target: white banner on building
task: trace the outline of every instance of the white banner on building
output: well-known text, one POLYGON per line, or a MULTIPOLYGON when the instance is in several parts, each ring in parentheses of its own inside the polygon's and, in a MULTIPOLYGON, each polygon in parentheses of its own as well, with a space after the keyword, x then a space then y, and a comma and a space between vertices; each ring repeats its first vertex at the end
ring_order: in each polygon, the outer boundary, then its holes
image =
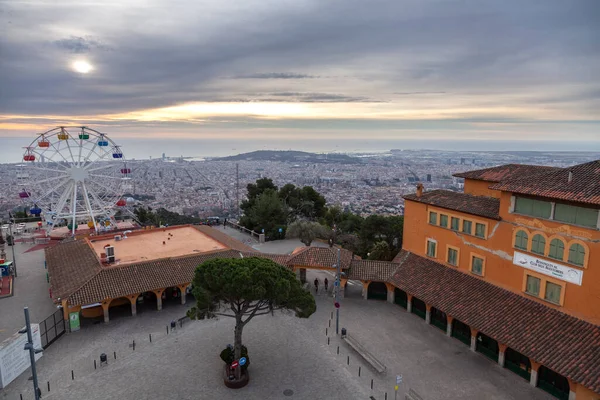
POLYGON ((514 264, 561 280, 579 285, 582 284, 583 273, 584 272, 573 267, 566 266, 542 259, 526 254, 515 251, 513 259, 514 264))
MULTIPOLYGON (((30 359, 30 355, 28 350, 24 350, 24 346, 27 341, 27 334, 17 333, 0 343, 0 389, 5 387, 31 366, 30 359)), ((42 349, 39 324, 31 324, 33 342, 35 349, 42 349)), ((34 358, 37 360, 41 357, 43 353, 37 353, 34 358)))

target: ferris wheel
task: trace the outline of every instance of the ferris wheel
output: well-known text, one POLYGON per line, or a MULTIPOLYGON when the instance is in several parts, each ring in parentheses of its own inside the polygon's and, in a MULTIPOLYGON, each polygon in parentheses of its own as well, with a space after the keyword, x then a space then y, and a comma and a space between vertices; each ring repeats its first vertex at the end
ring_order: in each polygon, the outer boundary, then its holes
POLYGON ((110 230, 116 227, 115 213, 120 207, 124 207, 128 204, 122 197, 124 192, 131 189, 131 169, 127 166, 122 150, 107 135, 86 127, 58 127, 38 135, 26 148, 23 157, 24 167, 18 178, 23 187, 19 194, 21 199, 33 205, 30 211, 33 215, 42 216, 47 232, 58 226, 66 223, 73 236, 79 223, 87 223, 88 227, 96 232, 110 230))

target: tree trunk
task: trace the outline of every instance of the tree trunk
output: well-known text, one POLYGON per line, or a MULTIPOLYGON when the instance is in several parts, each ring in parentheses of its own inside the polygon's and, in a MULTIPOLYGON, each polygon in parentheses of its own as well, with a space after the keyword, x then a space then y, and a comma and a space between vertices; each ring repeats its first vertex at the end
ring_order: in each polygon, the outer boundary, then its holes
MULTIPOLYGON (((241 320, 241 316, 236 316, 236 322, 234 340, 234 360, 238 362, 241 357, 242 345, 242 337, 243 325, 241 320)), ((236 379, 241 379, 241 372, 242 366, 238 366, 235 370, 236 379)))

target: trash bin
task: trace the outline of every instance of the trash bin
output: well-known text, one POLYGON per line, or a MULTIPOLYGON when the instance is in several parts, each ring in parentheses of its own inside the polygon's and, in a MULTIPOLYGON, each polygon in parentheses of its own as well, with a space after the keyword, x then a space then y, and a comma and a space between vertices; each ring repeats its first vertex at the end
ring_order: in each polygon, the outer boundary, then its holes
POLYGON ((346 328, 342 328, 341 331, 341 336, 342 338, 347 336, 347 333, 346 328))

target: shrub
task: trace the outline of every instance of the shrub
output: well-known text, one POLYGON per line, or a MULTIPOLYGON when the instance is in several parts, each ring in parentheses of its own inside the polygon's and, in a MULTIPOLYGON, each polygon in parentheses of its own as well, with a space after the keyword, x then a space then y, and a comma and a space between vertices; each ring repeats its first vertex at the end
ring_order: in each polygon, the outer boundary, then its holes
MULTIPOLYGON (((227 347, 220 353, 220 357, 225 363, 229 365, 230 364, 234 361, 234 350, 232 346, 231 347, 227 347)), ((246 358, 246 364, 242 366, 242 370, 245 371, 248 367, 250 364, 248 353, 246 346, 242 345, 241 356, 246 358)))

